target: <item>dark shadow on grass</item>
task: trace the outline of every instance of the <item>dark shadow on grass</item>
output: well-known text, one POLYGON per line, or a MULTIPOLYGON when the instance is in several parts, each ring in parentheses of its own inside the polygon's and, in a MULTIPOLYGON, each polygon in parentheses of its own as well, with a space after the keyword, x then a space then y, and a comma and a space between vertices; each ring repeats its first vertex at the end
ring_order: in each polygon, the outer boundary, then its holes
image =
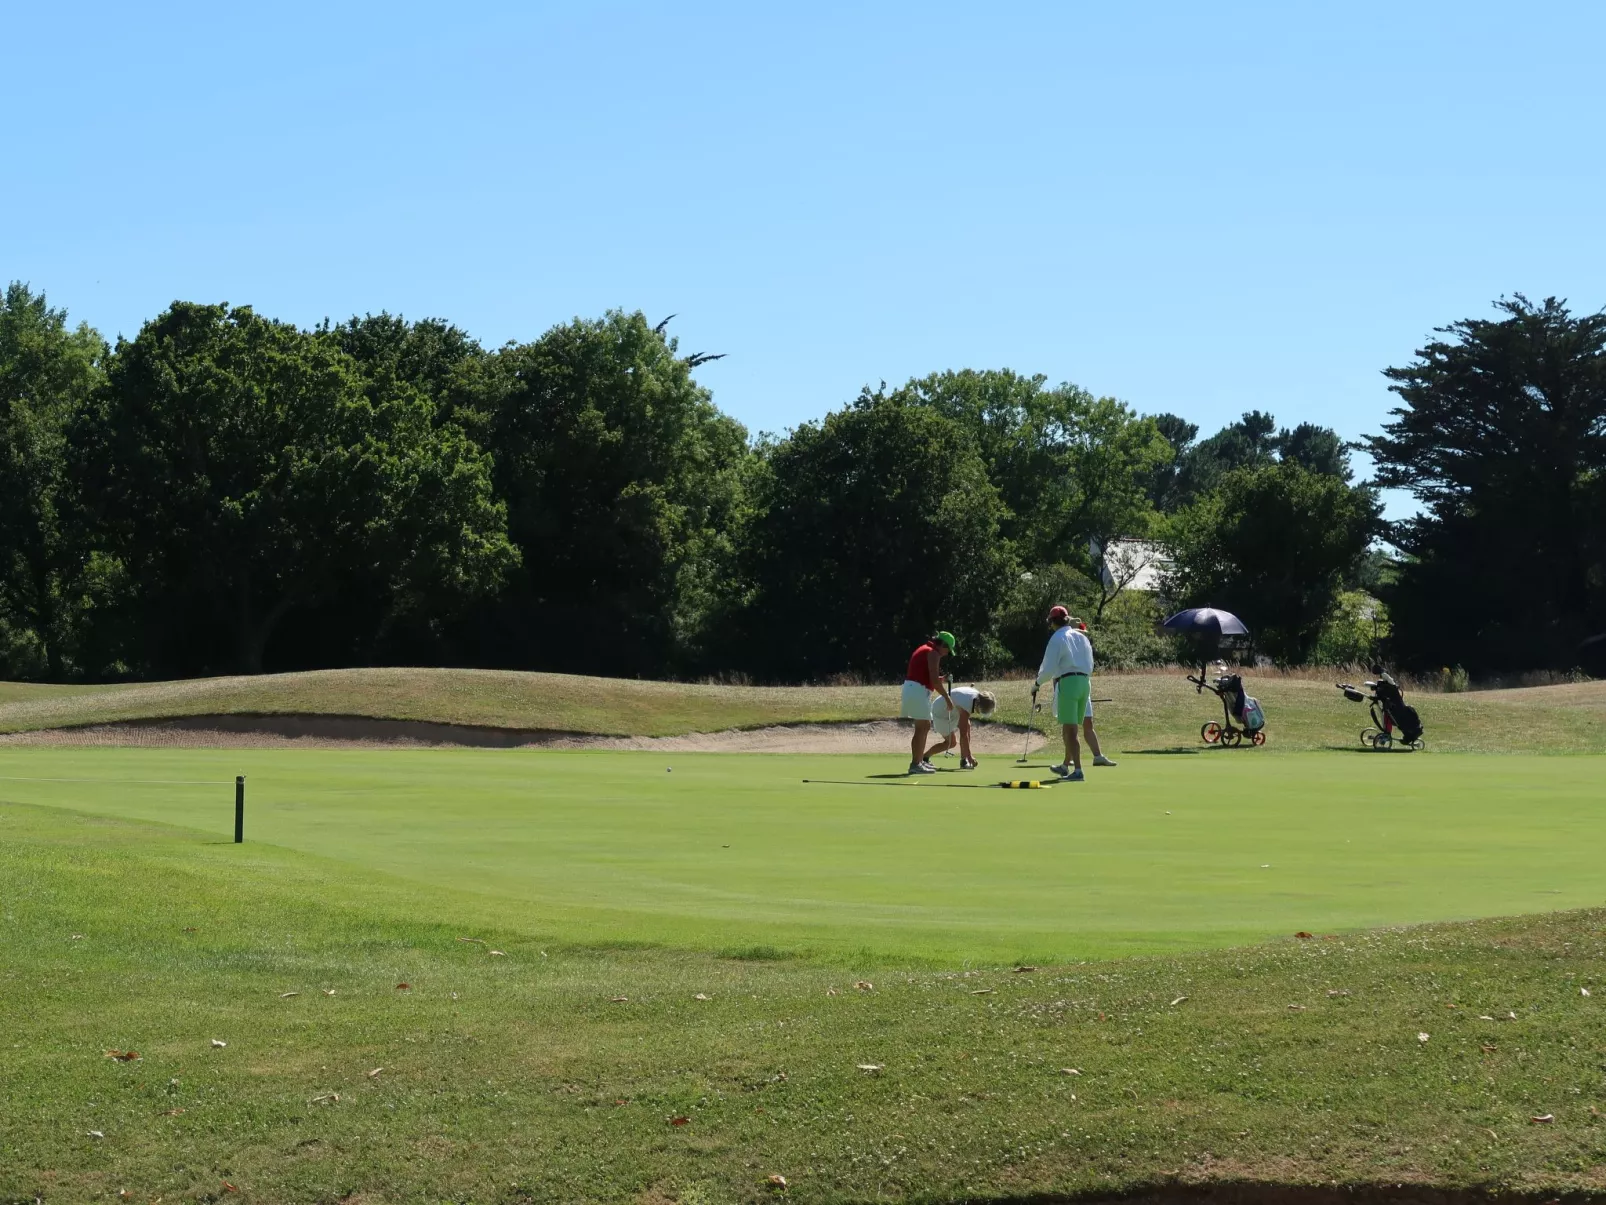
POLYGON ((1340 746, 1328 746, 1322 747, 1327 751, 1364 754, 1368 755, 1409 754, 1419 751, 1406 747, 1393 747, 1381 749, 1356 745, 1344 745, 1340 746))
POLYGON ((1202 748, 1178 747, 1151 749, 1122 749, 1123 754, 1138 755, 1196 755, 1202 753, 1202 748))
POLYGON ((721 949, 717 956, 721 959, 752 962, 775 962, 792 960, 801 956, 796 953, 768 945, 757 945, 752 947, 729 948, 721 949))
MULTIPOLYGON (((896 777, 900 782, 868 781, 864 779, 847 780, 803 779, 804 784, 819 785, 894 786, 917 787, 920 777, 880 775, 866 778, 881 778, 896 777)), ((1005 789, 1003 783, 996 781, 972 781, 968 782, 931 782, 929 789, 987 789, 994 790, 1005 789)), ((1056 776, 1037 780, 1045 786, 1057 784, 1066 780, 1056 776)))
POLYGON ((1599 1193, 1587 1191, 1519 1192, 1480 1188, 1455 1189, 1405 1183, 1318 1186, 1245 1182, 1220 1182, 1209 1184, 1162 1184, 1118 1194, 1016 1194, 998 1197, 964 1197, 968 1205, 1091 1205, 1585 1205, 1603 1200, 1599 1193))

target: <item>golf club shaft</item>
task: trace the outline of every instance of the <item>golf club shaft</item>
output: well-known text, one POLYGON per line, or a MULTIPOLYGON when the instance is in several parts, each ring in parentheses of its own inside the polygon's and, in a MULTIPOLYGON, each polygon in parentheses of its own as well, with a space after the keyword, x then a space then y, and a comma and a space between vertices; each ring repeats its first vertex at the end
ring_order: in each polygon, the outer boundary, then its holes
POLYGON ((1032 731, 1035 726, 1034 718, 1038 707, 1035 689, 1032 694, 1028 715, 1028 722, 1024 736, 1022 757, 1018 760, 1024 764, 1029 754, 1029 744, 1032 731))

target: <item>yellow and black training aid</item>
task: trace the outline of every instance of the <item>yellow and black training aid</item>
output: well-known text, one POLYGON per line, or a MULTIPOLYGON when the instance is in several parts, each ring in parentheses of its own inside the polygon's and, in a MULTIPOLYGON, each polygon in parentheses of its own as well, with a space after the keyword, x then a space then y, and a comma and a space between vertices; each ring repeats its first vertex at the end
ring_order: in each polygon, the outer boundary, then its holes
POLYGON ((1014 780, 1012 781, 1003 781, 998 784, 1001 788, 1010 789, 1039 789, 1044 788, 1045 784, 1037 780, 1014 780))

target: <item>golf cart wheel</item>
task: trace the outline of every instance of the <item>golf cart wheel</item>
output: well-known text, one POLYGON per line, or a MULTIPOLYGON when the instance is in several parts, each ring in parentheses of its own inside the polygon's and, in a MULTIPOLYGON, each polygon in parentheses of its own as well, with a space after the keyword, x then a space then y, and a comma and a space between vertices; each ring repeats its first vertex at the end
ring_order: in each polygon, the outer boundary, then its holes
POLYGON ((1425 747, 1425 741, 1420 738, 1410 743, 1409 748, 1415 751, 1422 751, 1425 747))
POLYGON ((1364 745, 1370 747, 1374 745, 1374 738, 1381 734, 1379 730, 1371 728, 1366 728, 1360 731, 1360 742, 1364 745))
POLYGON ((1387 750, 1391 748, 1393 743, 1392 736, 1385 732, 1378 732, 1374 737, 1372 743, 1374 749, 1381 750, 1387 750))
POLYGON ((1215 744, 1221 740, 1223 735, 1221 725, 1212 721, 1203 725, 1200 731, 1200 735, 1203 742, 1209 744, 1215 744))
POLYGON ((1263 729, 1259 729, 1254 732, 1252 738, 1252 744, 1258 747, 1263 746, 1266 742, 1266 735, 1263 729))
POLYGON ((1222 744, 1229 747, 1238 747, 1242 742, 1244 734, 1241 730, 1235 729, 1227 729, 1223 731, 1221 738, 1222 744))

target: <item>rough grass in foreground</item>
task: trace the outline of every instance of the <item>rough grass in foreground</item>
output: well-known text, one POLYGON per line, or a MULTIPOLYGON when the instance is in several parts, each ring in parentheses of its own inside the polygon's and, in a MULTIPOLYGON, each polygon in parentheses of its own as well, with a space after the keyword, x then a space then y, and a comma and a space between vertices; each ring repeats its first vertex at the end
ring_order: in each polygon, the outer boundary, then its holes
MULTIPOLYGON (((853 722, 897 716, 899 695, 895 686, 750 687, 684 684, 500 671, 395 668, 327 671, 102 687, 41 687, 0 683, 0 732, 160 718, 220 714, 334 715, 605 735, 663 736, 808 722, 853 722)), ((1526 689, 1414 696, 1425 720, 1429 750, 1465 752, 1606 752, 1606 682, 1526 689)), ((1096 675, 1094 694, 1114 701, 1097 705, 1099 731, 1119 748, 1197 747, 1200 725, 1221 715, 1216 698, 1197 694, 1179 674, 1096 675)), ((1310 678, 1248 675, 1249 690, 1267 706, 1272 750, 1358 747, 1357 733, 1368 721, 1365 707, 1346 702, 1330 683, 1310 678)), ((988 683, 999 694, 1001 722, 1023 724, 1029 719, 1029 681, 988 683)))
POLYGON ((784 1174, 793 1201, 954 1200, 1037 1193, 1114 1193, 1161 1185, 1256 1181, 1285 1184, 1422 1184, 1560 1191, 1606 1189, 1604 911, 1296 940, 1206 954, 1015 971, 1009 966, 918 972, 727 959, 657 950, 586 951, 541 944, 515 929, 473 930, 423 910, 407 884, 267 846, 200 852, 189 834, 11 804, 0 810, 0 1029, 8 1040, 0 1134, 0 1200, 223 1200, 324 1201, 758 1201, 773 1197, 765 1178, 784 1174))

